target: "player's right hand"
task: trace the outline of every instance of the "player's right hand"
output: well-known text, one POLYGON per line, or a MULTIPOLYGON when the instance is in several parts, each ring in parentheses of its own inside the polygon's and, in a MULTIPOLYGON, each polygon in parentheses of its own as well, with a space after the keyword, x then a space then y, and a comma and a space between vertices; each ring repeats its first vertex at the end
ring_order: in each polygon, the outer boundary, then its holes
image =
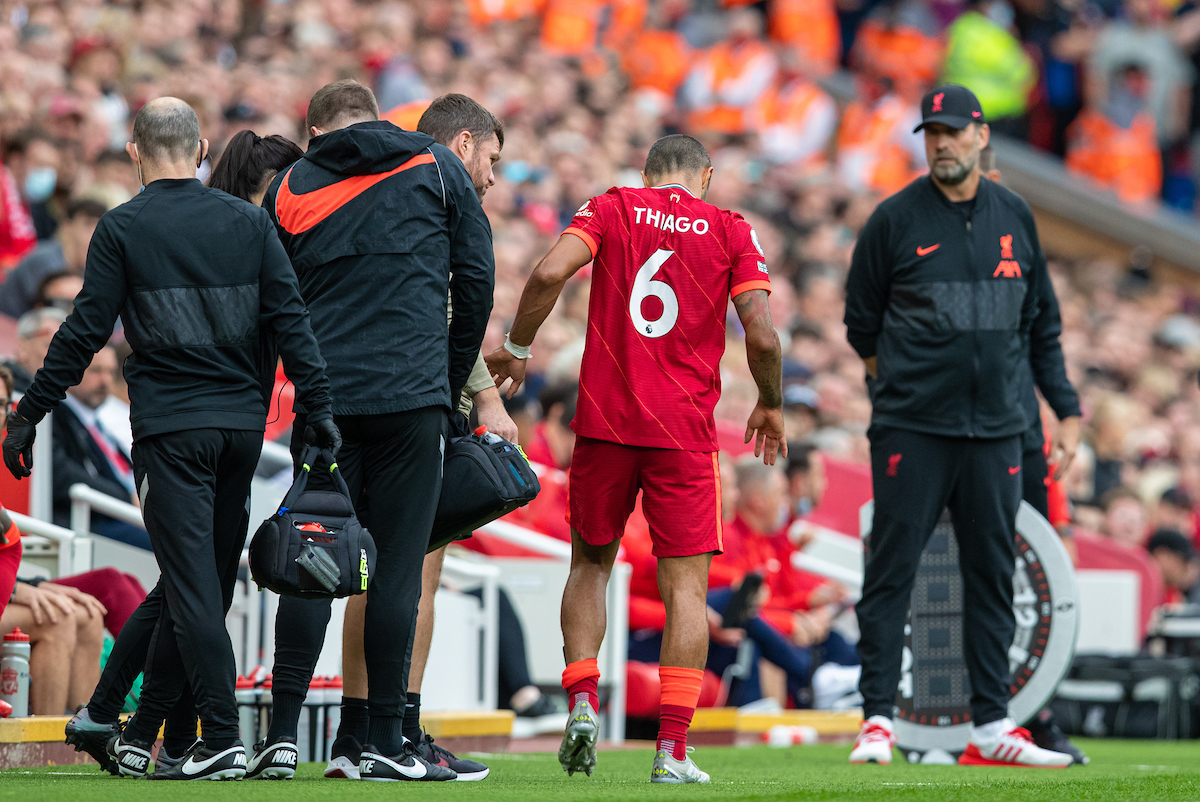
POLYGON ((527 360, 519 358, 502 346, 484 357, 488 369, 497 387, 502 386, 506 380, 513 380, 505 396, 511 399, 517 392, 525 380, 526 364, 527 360))
POLYGON ((787 447, 782 412, 782 408, 766 408, 760 399, 749 417, 744 442, 749 443, 753 437, 755 441, 754 456, 761 456, 766 465, 775 465, 777 454, 781 453, 783 457, 787 457, 787 447))

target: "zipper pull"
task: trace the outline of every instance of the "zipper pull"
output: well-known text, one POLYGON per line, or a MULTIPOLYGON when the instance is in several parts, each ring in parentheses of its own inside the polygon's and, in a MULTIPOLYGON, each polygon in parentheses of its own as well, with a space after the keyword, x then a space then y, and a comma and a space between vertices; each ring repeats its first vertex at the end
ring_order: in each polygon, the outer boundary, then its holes
POLYGON ((966 229, 968 232, 972 230, 972 224, 970 219, 969 218, 966 222, 966 229))

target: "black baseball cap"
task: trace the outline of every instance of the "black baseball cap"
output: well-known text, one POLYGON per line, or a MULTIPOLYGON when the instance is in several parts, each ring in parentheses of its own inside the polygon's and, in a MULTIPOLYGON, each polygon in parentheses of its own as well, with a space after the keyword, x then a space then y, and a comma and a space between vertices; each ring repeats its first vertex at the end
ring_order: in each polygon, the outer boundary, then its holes
POLYGON ((973 92, 965 87, 953 84, 946 84, 933 89, 924 96, 921 106, 922 114, 922 122, 914 129, 914 133, 921 131, 927 124, 940 123, 955 129, 962 129, 973 123, 985 122, 980 102, 973 92))

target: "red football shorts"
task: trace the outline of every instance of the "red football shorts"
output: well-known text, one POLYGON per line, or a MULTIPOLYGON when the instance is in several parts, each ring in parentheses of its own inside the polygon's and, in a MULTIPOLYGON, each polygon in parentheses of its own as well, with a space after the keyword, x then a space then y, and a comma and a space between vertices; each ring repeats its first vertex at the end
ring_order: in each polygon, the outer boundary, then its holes
POLYGON ((697 452, 630 446, 577 436, 569 473, 569 522, 590 545, 606 545, 623 535, 627 519, 634 508, 638 491, 643 493, 642 508, 649 525, 654 555, 660 558, 691 556, 722 551, 721 504, 720 477, 716 452, 697 452))

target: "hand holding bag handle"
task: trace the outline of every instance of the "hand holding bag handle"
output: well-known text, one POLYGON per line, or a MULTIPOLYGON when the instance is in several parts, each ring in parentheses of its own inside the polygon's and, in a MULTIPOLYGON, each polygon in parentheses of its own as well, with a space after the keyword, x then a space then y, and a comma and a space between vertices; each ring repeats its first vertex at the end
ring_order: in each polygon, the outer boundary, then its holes
POLYGON ((325 461, 334 480, 336 489, 350 501, 353 507, 354 499, 350 492, 337 464, 335 456, 329 450, 321 449, 315 446, 307 446, 302 458, 301 470, 281 503, 279 511, 284 512, 290 510, 300 496, 305 490, 312 466, 316 464, 318 457, 325 461))

